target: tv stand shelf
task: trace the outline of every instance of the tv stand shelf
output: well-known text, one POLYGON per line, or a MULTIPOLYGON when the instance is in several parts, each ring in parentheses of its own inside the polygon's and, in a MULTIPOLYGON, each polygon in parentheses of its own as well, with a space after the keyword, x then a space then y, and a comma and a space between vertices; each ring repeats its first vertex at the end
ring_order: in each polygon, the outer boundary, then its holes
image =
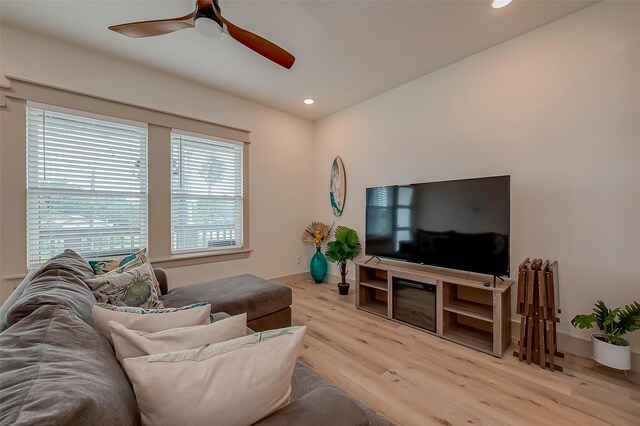
POLYGON ((362 286, 370 287, 382 290, 383 291, 388 291, 387 282, 386 280, 380 280, 377 279, 373 280, 361 281, 360 284, 362 286))
POLYGON ((458 300, 449 303, 443 306, 444 311, 452 312, 488 322, 493 322, 493 316, 492 307, 490 306, 468 301, 458 300))
POLYGON ((420 329, 395 318, 393 310, 393 279, 398 278, 436 286, 436 331, 422 330, 454 342, 500 357, 504 354, 511 342, 511 292, 512 280, 499 281, 494 285, 493 277, 476 274, 472 274, 398 262, 376 260, 368 263, 356 262, 356 308, 420 329), (484 285, 489 280, 490 286, 484 285))

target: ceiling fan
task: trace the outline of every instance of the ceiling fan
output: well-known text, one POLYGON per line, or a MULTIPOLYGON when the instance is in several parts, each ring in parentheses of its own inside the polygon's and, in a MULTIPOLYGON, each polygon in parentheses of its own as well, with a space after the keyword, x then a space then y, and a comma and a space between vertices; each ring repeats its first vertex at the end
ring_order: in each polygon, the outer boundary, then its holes
POLYGON ((241 28, 226 20, 221 14, 221 10, 218 4, 218 0, 197 0, 195 11, 181 17, 169 19, 143 21, 110 26, 109 29, 124 35, 135 38, 155 36, 169 33, 188 28, 195 28, 208 37, 217 38, 223 32, 242 44, 268 59, 288 69, 292 67, 295 57, 285 50, 271 42, 255 34, 241 28))

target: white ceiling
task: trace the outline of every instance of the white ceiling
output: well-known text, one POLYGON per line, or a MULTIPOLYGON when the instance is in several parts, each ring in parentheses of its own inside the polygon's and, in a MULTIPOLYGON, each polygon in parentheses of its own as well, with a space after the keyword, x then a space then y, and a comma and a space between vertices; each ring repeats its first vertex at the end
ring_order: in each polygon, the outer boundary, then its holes
POLYGON ((260 1, 220 0, 223 15, 230 21, 275 42, 294 54, 297 59, 292 69, 287 70, 264 59, 227 36, 217 40, 208 39, 191 29, 148 39, 131 39, 107 30, 109 25, 133 21, 169 18, 183 15, 195 9, 195 0, 140 0, 136 1, 76 0, 0 0, 2 23, 32 31, 111 55, 311 119, 321 118, 497 44, 567 15, 595 2, 580 0, 563 1, 517 0, 503 9, 490 8, 491 0, 391 1, 260 1), (315 99, 315 105, 306 106, 301 101, 309 96, 315 99))

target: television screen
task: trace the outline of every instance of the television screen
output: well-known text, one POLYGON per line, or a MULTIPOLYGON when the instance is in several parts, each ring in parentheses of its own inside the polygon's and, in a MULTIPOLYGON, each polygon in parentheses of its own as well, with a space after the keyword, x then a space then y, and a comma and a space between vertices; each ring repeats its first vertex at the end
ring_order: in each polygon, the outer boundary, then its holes
POLYGON ((510 190, 510 176, 493 177, 370 188, 366 191, 366 228, 365 251, 367 255, 402 260, 422 264, 493 275, 509 276, 510 190))

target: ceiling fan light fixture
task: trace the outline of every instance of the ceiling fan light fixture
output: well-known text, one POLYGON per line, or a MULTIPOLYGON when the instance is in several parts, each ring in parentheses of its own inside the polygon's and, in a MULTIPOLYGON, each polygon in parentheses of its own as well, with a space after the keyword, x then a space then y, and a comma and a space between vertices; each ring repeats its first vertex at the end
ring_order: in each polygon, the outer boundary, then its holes
POLYGON ((309 98, 308 98, 303 101, 305 105, 310 105, 314 104, 315 101, 313 99, 309 98))
POLYGON ((216 39, 220 37, 222 33, 222 29, 218 23, 211 19, 206 17, 202 17, 195 18, 195 28, 199 33, 205 37, 212 39, 216 39))
POLYGON ((492 6, 494 9, 498 9, 506 6, 512 2, 512 0, 493 0, 492 5, 492 6))

